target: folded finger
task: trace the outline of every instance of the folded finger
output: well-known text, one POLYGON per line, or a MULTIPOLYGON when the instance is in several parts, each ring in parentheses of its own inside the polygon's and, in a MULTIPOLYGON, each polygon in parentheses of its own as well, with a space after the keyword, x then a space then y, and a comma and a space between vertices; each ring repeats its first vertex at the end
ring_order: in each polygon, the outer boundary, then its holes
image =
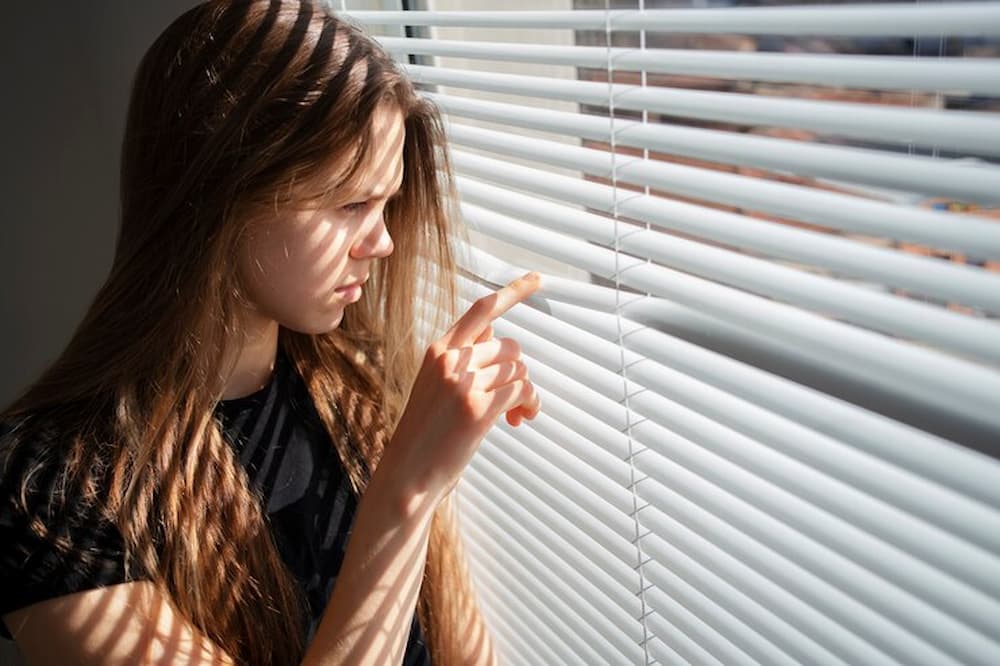
POLYGON ((473 386, 479 390, 491 391, 513 381, 527 377, 528 373, 526 365, 517 359, 491 365, 478 371, 473 386))
POLYGON ((491 324, 482 332, 476 340, 475 343, 479 343, 487 341, 493 338, 494 334, 494 330, 492 324, 491 324))

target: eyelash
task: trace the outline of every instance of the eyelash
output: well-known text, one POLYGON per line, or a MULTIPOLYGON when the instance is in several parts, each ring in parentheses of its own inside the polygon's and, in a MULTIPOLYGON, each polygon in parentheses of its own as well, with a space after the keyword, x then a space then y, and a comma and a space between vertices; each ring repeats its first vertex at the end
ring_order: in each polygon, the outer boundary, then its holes
MULTIPOLYGON (((366 201, 362 202, 357 202, 344 205, 341 209, 348 214, 355 214, 368 205, 371 201, 366 201)), ((398 198, 401 192, 398 192, 388 199, 390 202, 398 198)))
POLYGON ((342 210, 349 214, 353 214, 358 212, 362 209, 367 206, 368 202, 366 201, 364 202, 359 202, 348 204, 342 207, 342 210))

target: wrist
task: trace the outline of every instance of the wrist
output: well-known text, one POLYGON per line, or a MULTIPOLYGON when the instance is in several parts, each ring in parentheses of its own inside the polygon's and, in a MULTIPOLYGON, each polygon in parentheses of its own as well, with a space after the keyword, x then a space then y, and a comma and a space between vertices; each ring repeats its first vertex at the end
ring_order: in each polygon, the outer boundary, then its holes
POLYGON ((427 479, 414 478, 409 467, 386 452, 375 471, 366 494, 372 493, 378 497, 396 517, 405 522, 418 521, 425 519, 429 520, 444 495, 436 484, 427 479))

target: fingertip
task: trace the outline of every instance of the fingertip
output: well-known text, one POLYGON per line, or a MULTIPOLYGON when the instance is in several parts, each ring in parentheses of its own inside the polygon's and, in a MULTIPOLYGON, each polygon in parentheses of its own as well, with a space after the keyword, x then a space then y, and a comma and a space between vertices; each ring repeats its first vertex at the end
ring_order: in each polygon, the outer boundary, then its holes
POLYGON ((534 291, 541 287, 542 277, 540 273, 536 271, 531 271, 520 278, 520 279, 516 281, 520 287, 525 288, 531 291, 534 291))

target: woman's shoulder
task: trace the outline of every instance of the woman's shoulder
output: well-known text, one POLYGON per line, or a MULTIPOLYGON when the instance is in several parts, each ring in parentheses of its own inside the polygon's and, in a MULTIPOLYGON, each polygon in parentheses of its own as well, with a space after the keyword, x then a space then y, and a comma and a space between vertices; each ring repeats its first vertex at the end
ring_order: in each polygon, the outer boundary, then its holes
POLYGON ((61 449, 58 445, 59 438, 51 425, 29 416, 17 416, 0 420, 0 494, 5 503, 11 493, 21 486, 23 492, 37 488, 39 481, 52 475, 43 472, 50 472, 61 466, 61 449))
POLYGON ((87 512, 101 492, 95 486, 94 465, 87 465, 81 460, 71 461, 71 445, 50 422, 30 415, 0 420, 0 522, 9 527, 13 524, 34 524, 37 528, 61 520, 69 520, 78 525, 84 518, 93 518, 87 512), (81 478, 88 478, 90 485, 86 490, 76 482, 81 478), (83 475, 71 473, 76 470, 83 471, 83 475))
MULTIPOLYGON (((81 477, 67 474, 79 460, 70 454, 70 442, 48 423, 30 418, 0 420, 0 590, 0 615, 40 601, 87 589, 125 581, 123 543, 118 527, 104 515, 102 503, 107 496, 102 475, 93 472, 100 467, 78 466, 85 471, 81 477)), ((8 628, 0 624, 0 637, 9 637, 8 628)))

